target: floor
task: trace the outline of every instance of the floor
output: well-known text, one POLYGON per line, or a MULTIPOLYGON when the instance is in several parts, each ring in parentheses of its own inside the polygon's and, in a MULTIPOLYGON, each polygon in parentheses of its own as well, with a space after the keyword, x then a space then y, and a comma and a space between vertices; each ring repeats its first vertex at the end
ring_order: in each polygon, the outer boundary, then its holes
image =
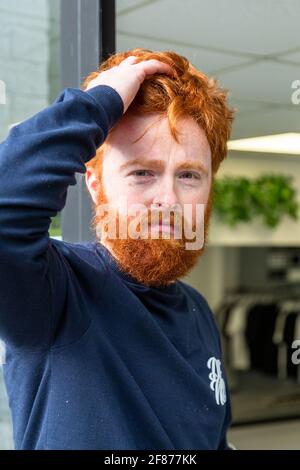
POLYGON ((228 441, 234 445, 237 449, 242 450, 300 450, 300 420, 287 421, 267 424, 239 426, 231 429, 228 434, 228 441))
POLYGON ((236 374, 235 378, 234 387, 231 387, 231 398, 233 415, 235 423, 244 424, 250 424, 251 422, 268 421, 278 419, 282 420, 293 418, 300 418, 300 384, 291 379, 279 380, 275 377, 252 371, 253 372, 242 373, 236 374))

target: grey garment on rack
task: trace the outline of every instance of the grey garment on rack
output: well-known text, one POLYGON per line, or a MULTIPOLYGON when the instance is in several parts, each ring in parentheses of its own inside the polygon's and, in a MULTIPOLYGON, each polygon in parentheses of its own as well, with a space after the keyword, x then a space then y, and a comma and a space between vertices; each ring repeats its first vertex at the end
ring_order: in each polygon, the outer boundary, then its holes
POLYGON ((230 314, 226 327, 226 333, 230 339, 230 363, 232 368, 236 370, 249 370, 251 365, 250 361, 249 350, 246 342, 245 335, 245 330, 247 321, 247 317, 249 302, 249 298, 241 298, 237 304, 233 308, 230 314))

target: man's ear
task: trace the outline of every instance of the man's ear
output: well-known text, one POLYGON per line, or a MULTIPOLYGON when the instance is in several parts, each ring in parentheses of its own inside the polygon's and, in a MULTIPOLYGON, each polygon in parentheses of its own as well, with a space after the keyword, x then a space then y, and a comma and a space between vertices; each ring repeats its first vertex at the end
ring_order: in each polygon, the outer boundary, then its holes
POLYGON ((98 180, 96 177, 95 172, 89 169, 87 169, 85 173, 85 179, 86 185, 94 203, 96 204, 97 200, 96 199, 97 192, 98 190, 98 180))

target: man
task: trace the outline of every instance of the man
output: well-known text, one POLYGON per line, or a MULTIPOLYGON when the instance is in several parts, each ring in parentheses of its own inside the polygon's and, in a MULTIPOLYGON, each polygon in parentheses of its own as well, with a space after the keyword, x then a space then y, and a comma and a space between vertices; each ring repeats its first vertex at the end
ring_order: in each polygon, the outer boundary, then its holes
POLYGON ((1 280, 0 338, 6 343, 6 362, 4 372, 13 422, 15 449, 229 449, 226 434, 231 418, 230 402, 222 361, 219 335, 213 316, 205 299, 199 292, 179 279, 193 267, 203 252, 211 205, 211 194, 213 177, 226 153, 233 113, 227 106, 225 92, 182 57, 172 52, 159 52, 138 49, 113 56, 85 80, 82 89, 66 88, 52 105, 12 129, 8 137, 0 146, 0 272, 1 280), (96 230, 96 241, 91 243, 71 243, 50 239, 48 231, 51 218, 64 208, 68 186, 76 183, 75 172, 86 173, 86 183, 96 209, 92 225, 96 230), (177 236, 180 222, 193 231, 177 236), (204 223, 203 238, 197 227, 200 213, 204 223), (129 211, 136 204, 143 206, 139 213, 129 211), (110 229, 115 215, 117 235, 110 229), (152 224, 152 212, 161 217, 152 224), (183 206, 191 208, 191 212, 179 211, 183 206), (170 214, 169 226, 162 217, 170 214), (204 207, 204 211, 197 212, 197 206, 204 207), (120 235, 124 222, 129 223, 120 235))

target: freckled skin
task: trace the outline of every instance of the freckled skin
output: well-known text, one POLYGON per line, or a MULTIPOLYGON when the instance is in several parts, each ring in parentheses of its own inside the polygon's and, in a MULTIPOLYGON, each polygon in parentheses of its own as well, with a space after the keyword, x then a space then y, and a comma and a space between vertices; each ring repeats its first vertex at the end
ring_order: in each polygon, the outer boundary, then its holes
MULTIPOLYGON (((125 115, 106 141, 106 147, 103 159, 102 181, 105 193, 110 204, 118 208, 121 197, 126 197, 128 205, 137 203, 141 203, 148 207, 152 204, 190 204, 194 207, 198 203, 207 203, 211 187, 211 154, 209 145, 204 132, 190 116, 179 121, 177 129, 183 134, 179 134, 180 143, 176 142, 170 132, 167 117, 162 118, 157 113, 140 117, 129 115, 125 115), (164 169, 151 170, 149 174, 134 173, 134 171, 149 170, 144 166, 137 165, 124 171, 119 170, 121 165, 133 159, 142 157, 150 160, 159 159, 163 161, 165 165, 164 169), (200 161, 207 170, 208 174, 183 170, 177 172, 176 167, 188 160, 196 163, 200 161), (132 143, 150 126, 151 126, 143 137, 138 142, 132 143)), ((98 185, 89 169, 86 174, 86 182, 92 198, 96 203, 96 192, 98 185)))

